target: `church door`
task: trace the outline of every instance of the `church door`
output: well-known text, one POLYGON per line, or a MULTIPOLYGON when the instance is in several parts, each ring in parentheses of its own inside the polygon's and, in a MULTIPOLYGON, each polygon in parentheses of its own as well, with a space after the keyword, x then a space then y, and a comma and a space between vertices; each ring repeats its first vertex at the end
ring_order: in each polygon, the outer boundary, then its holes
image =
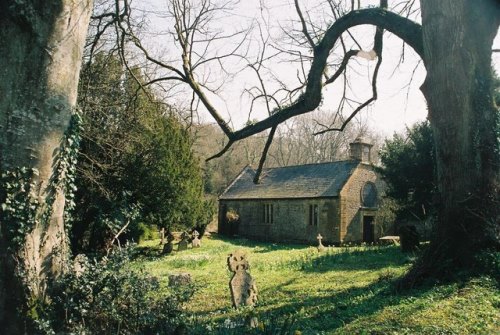
POLYGON ((363 216, 363 242, 371 243, 374 242, 374 216, 363 216))

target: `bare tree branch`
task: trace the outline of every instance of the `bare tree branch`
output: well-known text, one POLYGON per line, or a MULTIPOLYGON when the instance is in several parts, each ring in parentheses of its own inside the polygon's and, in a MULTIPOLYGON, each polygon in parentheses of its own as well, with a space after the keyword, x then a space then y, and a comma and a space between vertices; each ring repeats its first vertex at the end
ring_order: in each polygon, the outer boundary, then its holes
POLYGON ((311 48, 315 48, 315 44, 309 33, 307 29, 307 26, 304 17, 302 13, 299 5, 298 0, 294 0, 296 11, 300 19, 300 20, 302 27, 302 31, 311 48))
MULTIPOLYGON (((374 45, 373 50, 378 59, 376 66, 375 66, 372 83, 372 97, 367 100, 356 108, 342 124, 339 128, 328 128, 324 130, 314 133, 314 135, 318 135, 323 134, 330 131, 343 131, 347 124, 363 109, 371 103, 376 100, 378 96, 377 89, 377 83, 378 73, 382 60, 383 38, 383 28, 377 27, 374 39, 374 45)), ((386 9, 387 6, 387 0, 381 0, 381 6, 386 9)), ((347 64, 348 58, 345 57, 343 63, 347 64)))
POLYGON ((333 82, 343 73, 347 66, 348 62, 350 58, 357 55, 359 51, 360 50, 350 50, 345 54, 341 64, 332 77, 327 78, 327 79, 324 84, 325 86, 333 82))
POLYGON ((206 159, 207 162, 216 158, 220 157, 226 153, 231 147, 234 143, 234 141, 230 140, 229 141, 221 151, 214 155, 206 159))
POLYGON ((258 184, 263 167, 270 147, 273 141, 274 136, 277 128, 277 126, 273 126, 275 127, 272 127, 267 140, 260 159, 259 164, 254 177, 253 182, 256 184, 258 184))
POLYGON ((281 123, 295 116, 309 112, 315 109, 321 103, 322 77, 323 73, 329 53, 343 32, 350 28, 358 25, 367 24, 374 25, 391 32, 401 38, 408 44, 421 56, 423 56, 423 49, 421 29, 420 25, 410 20, 380 8, 371 8, 350 12, 333 23, 331 27, 327 30, 322 40, 314 49, 314 59, 309 72, 306 89, 302 95, 291 105, 263 120, 233 133, 230 138, 235 141, 251 136, 281 123))
MULTIPOLYGON (((374 53, 378 58, 372 81, 372 98, 359 105, 353 113, 344 123, 349 121, 360 109, 369 104, 377 98, 376 82, 381 60, 381 33, 378 41, 379 31, 387 30, 395 34, 412 47, 419 55, 423 56, 422 34, 420 25, 406 18, 381 8, 371 8, 352 11, 340 17, 326 30, 311 24, 314 34, 323 33, 322 37, 313 35, 308 31, 306 21, 297 0, 294 1, 302 28, 302 33, 313 52, 312 57, 298 52, 294 54, 302 69, 303 79, 299 71, 298 80, 302 84, 291 90, 278 80, 280 88, 272 93, 265 86, 266 81, 259 71, 265 68, 264 61, 270 58, 266 57, 267 40, 261 35, 263 45, 255 63, 249 63, 257 76, 260 88, 255 88, 257 92, 249 92, 253 94, 252 106, 256 99, 264 98, 269 117, 236 131, 232 130, 208 97, 206 91, 216 92, 207 86, 210 82, 210 72, 204 77, 194 71, 199 67, 213 61, 224 71, 222 60, 232 56, 246 58, 247 54, 243 55, 237 54, 244 44, 242 39, 234 48, 223 54, 209 54, 210 43, 217 39, 235 37, 240 32, 224 36, 210 31, 208 24, 214 11, 221 9, 208 0, 202 0, 200 6, 194 10, 190 1, 180 0, 171 0, 170 5, 171 14, 174 21, 174 29, 172 33, 182 52, 182 63, 178 66, 166 63, 150 55, 134 34, 130 26, 129 16, 125 15, 116 20, 115 26, 120 32, 119 44, 121 48, 121 57, 124 58, 125 44, 130 41, 139 49, 148 61, 170 72, 140 85, 149 85, 166 80, 174 80, 189 85, 196 97, 212 116, 229 140, 221 152, 209 158, 213 159, 222 155, 237 141, 271 128, 268 141, 272 141, 276 129, 279 124, 295 116, 310 112, 318 107, 322 99, 322 89, 336 80, 344 73, 350 59, 355 55, 362 56, 361 51, 355 50, 345 51, 341 63, 332 77, 326 77, 329 56, 338 41, 342 42, 342 33, 350 34, 349 29, 359 25, 370 24, 378 27, 375 37, 374 53), (286 100, 274 97, 277 92, 286 95, 288 106, 283 108, 279 103, 286 100), (311 62, 309 70, 303 63, 311 62), (271 100, 277 106, 273 109, 270 105, 271 100), (199 48, 195 49, 195 43, 200 43, 199 48), (319 40, 315 45, 313 38, 319 40)), ((115 0, 117 13, 129 13, 128 0, 115 0), (124 8, 120 8, 120 3, 124 4, 124 8)), ((303 39, 298 39, 290 33, 289 37, 303 44, 303 39)), ((335 16, 340 9, 332 7, 335 16)), ((346 98, 341 103, 350 104, 346 98)), ((355 38, 351 35, 353 42, 358 44, 355 38)), ((108 19, 107 14, 100 19, 108 19)), ((265 155, 260 159, 265 162, 265 155)), ((374 56, 368 52, 369 58, 374 56)), ((277 49, 279 53, 285 51, 277 49)))

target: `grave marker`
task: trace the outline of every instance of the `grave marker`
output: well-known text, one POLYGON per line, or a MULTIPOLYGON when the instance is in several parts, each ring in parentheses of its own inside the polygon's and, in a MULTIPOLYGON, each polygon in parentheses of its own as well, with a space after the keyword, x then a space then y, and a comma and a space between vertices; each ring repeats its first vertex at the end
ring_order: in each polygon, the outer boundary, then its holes
POLYGON ((160 245, 163 245, 165 242, 165 228, 162 227, 160 231, 160 245))
POLYGON ((178 244, 177 252, 178 251, 183 251, 188 249, 189 241, 189 235, 185 232, 183 232, 181 237, 181 241, 178 244))
POLYGON ((254 306, 257 301, 257 290, 256 285, 252 277, 247 271, 249 268, 249 264, 245 252, 238 250, 228 256, 227 260, 228 266, 230 271, 234 272, 229 284, 233 303, 233 307, 237 308, 241 306, 254 306))
POLYGON ((202 247, 201 246, 201 240, 197 237, 200 235, 195 229, 192 234, 193 235, 192 246, 194 248, 202 247))
POLYGON ((322 245, 322 240, 323 238, 321 234, 318 234, 317 236, 318 242, 318 246, 317 248, 319 252, 321 252, 325 250, 325 248, 323 244, 322 245))
POLYGON ((174 235, 172 233, 168 232, 166 239, 167 239, 167 243, 164 246, 162 253, 164 254, 168 254, 172 253, 173 249, 173 242, 175 239, 174 235))

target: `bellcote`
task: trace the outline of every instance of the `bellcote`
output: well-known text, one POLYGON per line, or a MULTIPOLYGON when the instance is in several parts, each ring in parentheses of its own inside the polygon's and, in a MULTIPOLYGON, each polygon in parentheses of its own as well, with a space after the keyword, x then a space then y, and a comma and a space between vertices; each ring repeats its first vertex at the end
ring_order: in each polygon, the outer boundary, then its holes
POLYGON ((350 143, 350 157, 351 159, 360 161, 364 163, 371 163, 371 148, 374 146, 370 142, 361 136, 359 136, 353 141, 355 142, 350 143))

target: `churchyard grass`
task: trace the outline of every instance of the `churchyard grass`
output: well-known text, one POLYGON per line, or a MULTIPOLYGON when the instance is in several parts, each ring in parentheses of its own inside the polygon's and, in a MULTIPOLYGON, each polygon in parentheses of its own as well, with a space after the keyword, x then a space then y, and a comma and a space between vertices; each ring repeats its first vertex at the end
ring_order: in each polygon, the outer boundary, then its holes
POLYGON ((159 240, 143 242, 138 248, 146 255, 135 260, 166 286, 169 274, 187 272, 192 276, 197 291, 185 308, 192 316, 189 322, 192 334, 240 334, 242 329, 230 329, 250 314, 258 316, 260 323, 254 333, 279 334, 495 334, 500 334, 500 295, 497 282, 487 277, 475 278, 456 283, 427 286, 408 291, 396 292, 394 283, 409 267, 416 257, 401 253, 397 246, 356 246, 327 248, 324 252, 319 253, 316 248, 302 245, 263 243, 246 240, 215 237, 204 237, 201 248, 191 249, 166 256, 160 256, 159 240), (243 249, 247 253, 250 265, 250 273, 257 283, 259 302, 253 311, 245 309, 236 312, 231 306, 231 299, 228 285, 231 275, 227 267, 226 258, 234 249, 243 249), (288 332, 278 332, 277 328, 286 326, 288 332))

